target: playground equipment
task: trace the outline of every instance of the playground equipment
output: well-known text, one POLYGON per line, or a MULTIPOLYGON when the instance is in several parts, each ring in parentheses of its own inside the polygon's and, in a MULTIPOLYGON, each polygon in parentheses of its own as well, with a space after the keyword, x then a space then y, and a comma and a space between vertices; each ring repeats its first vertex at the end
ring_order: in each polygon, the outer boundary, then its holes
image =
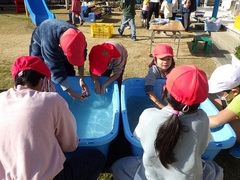
POLYGON ((25 12, 24 0, 14 0, 15 7, 16 9, 16 13, 20 13, 25 12))
POLYGON ((33 23, 37 26, 41 24, 41 22, 42 22, 47 19, 54 19, 55 17, 55 16, 48 8, 46 4, 45 0, 40 0, 36 1, 30 0, 24 0, 24 2, 26 6, 29 13, 31 19, 33 23))
MULTIPOLYGON (((82 5, 81 8, 80 16, 81 15, 83 21, 86 22, 95 22, 97 18, 98 19, 101 18, 101 11, 97 10, 93 11, 91 11, 91 7, 90 9, 87 5, 82 5)), ((72 13, 70 10, 69 15, 69 20, 72 21, 72 13)), ((79 18, 75 17, 75 22, 79 22, 79 18)))

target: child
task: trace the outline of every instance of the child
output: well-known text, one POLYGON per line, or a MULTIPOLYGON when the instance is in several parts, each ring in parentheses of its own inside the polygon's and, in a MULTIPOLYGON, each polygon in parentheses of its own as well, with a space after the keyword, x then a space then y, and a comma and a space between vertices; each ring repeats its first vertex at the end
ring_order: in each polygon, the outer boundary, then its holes
POLYGON ((1 116, 0 121, 0 165, 0 179, 23 179, 27 180, 34 179, 52 179, 56 180, 61 179, 97 179, 105 164, 105 156, 98 150, 82 152, 71 158, 66 158, 64 153, 79 152, 78 144, 79 140, 76 129, 77 127, 76 120, 71 112, 67 103, 58 93, 52 92, 48 88, 48 83, 51 77, 50 71, 46 64, 39 57, 33 56, 21 56, 14 61, 11 71, 14 82, 14 87, 4 92, 0 93, 0 112, 1 116))
POLYGON ((120 43, 112 41, 113 42, 105 42, 105 43, 93 46, 89 54, 90 70, 91 77, 92 77, 95 84, 95 92, 98 94, 104 94, 105 92, 106 87, 111 83, 116 80, 118 81, 119 88, 120 88, 125 67, 126 63, 127 63, 128 53, 124 46, 120 43), (107 79, 101 86, 97 76, 105 76, 109 77, 108 81, 107 79))
POLYGON ((223 179, 223 170, 214 162, 209 160, 203 161, 201 157, 209 143, 211 136, 209 126, 208 116, 199 106, 201 102, 205 101, 208 95, 208 83, 206 74, 195 66, 193 65, 177 66, 171 71, 167 77, 166 84, 163 94, 169 104, 162 109, 152 108, 144 110, 139 119, 139 122, 134 132, 135 135, 140 139, 144 152, 142 159, 142 161, 135 157, 126 157, 115 162, 112 167, 114 179, 118 179, 120 174, 123 178, 125 173, 130 177, 141 177, 138 179, 180 179, 185 180, 210 179, 214 179, 218 180, 223 179), (135 169, 135 174, 131 174, 135 169), (121 165, 125 163, 125 167, 121 165))
POLYGON ((153 59, 149 65, 149 68, 148 73, 145 78, 145 92, 149 97, 156 105, 159 108, 163 108, 164 106, 159 100, 154 92, 154 87, 156 79, 166 78, 166 76, 175 66, 175 62, 173 56, 173 51, 172 47, 166 44, 158 44, 154 49, 153 54, 154 58, 153 59))
POLYGON ((230 154, 236 158, 240 158, 240 118, 239 120, 240 114, 240 67, 230 64, 226 64, 215 69, 211 76, 209 80, 209 97, 210 99, 220 111, 218 114, 209 117, 210 123, 210 127, 215 127, 227 123, 229 123, 235 132, 237 137, 237 143, 230 150, 230 154))
POLYGON ((132 33, 131 38, 134 41, 136 41, 136 32, 135 17, 136 13, 135 8, 136 1, 134 0, 120 0, 120 6, 122 10, 123 14, 122 21, 120 27, 118 28, 118 32, 120 36, 122 36, 125 28, 128 23, 130 25, 131 33, 132 33))
POLYGON ((171 20, 175 20, 176 16, 178 12, 178 0, 172 0, 172 16, 171 20))
POLYGON ((164 19, 171 19, 172 17, 172 0, 164 0, 162 4, 161 3, 161 7, 160 11, 163 12, 164 16, 164 19))
POLYGON ((82 2, 81 0, 72 0, 71 10, 72 14, 72 24, 75 25, 75 16, 77 15, 79 19, 80 25, 81 26, 83 25, 83 21, 80 14, 81 10, 81 6, 82 2))
POLYGON ((142 23, 142 27, 144 27, 145 28, 147 24, 146 25, 147 21, 147 16, 149 8, 149 0, 144 0, 143 3, 143 5, 141 13, 141 16, 142 20, 141 18, 142 23))

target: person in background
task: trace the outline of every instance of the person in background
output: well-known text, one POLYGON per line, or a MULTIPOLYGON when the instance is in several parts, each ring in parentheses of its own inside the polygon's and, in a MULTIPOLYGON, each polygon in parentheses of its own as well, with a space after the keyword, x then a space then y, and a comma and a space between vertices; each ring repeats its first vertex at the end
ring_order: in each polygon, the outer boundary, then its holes
POLYGON ((11 71, 14 82, 14 87, 4 92, 0 93, 0 111, 1 115, 0 120, 1 125, 0 128, 0 179, 52 179, 56 180, 61 179, 87 179, 96 180, 105 165, 105 158, 103 154, 97 150, 87 151, 78 154, 78 156, 70 159, 65 158, 64 152, 74 152, 78 146, 79 140, 77 133, 76 121, 68 106, 67 102, 56 92, 48 92, 52 90, 50 80, 51 76, 50 71, 46 65, 39 57, 33 56, 21 56, 14 61, 11 71))
POLYGON ((143 3, 143 5, 141 13, 141 17, 142 27, 144 27, 145 29, 147 22, 147 16, 149 9, 149 0, 144 0, 143 3))
POLYGON ((72 24, 75 25, 75 17, 77 16, 79 18, 80 26, 82 26, 84 22, 83 21, 80 12, 81 14, 81 9, 82 1, 80 0, 72 0, 71 8, 72 16, 72 24))
POLYGON ((160 11, 163 12, 164 16, 164 19, 170 19, 168 20, 172 19, 172 0, 164 0, 162 4, 161 5, 160 11))
POLYGON ((89 61, 90 73, 95 85, 95 92, 98 94, 104 94, 105 90, 108 85, 116 80, 118 82, 119 88, 121 87, 122 79, 126 64, 127 63, 128 53, 126 49, 121 43, 114 41, 110 41, 102 44, 100 44, 93 46, 89 54, 89 61), (98 81, 98 76, 105 76, 110 77, 102 84, 100 84, 99 79, 98 81))
POLYGON ((132 33, 131 38, 134 41, 136 41, 136 32, 135 17, 136 13, 135 11, 135 7, 136 1, 134 0, 121 0, 120 3, 120 7, 123 11, 123 15, 121 24, 119 28, 118 27, 118 32, 120 36, 122 36, 125 28, 128 23, 129 25, 132 33))
POLYGON ((31 56, 37 56, 41 58, 46 64, 50 69, 53 82, 60 85, 64 91, 67 91, 69 95, 76 99, 83 99, 90 94, 87 86, 84 81, 84 61, 86 60, 87 52, 87 43, 84 34, 74 26, 64 21, 56 19, 48 19, 43 22, 34 30, 32 34, 30 47, 29 52, 31 56), (82 94, 77 93, 72 89, 70 84, 67 79, 67 76, 75 76, 75 71, 74 66, 77 66, 79 77, 79 83, 82 89, 82 94))
POLYGON ((149 24, 151 20, 153 13, 154 13, 155 18, 158 18, 159 16, 159 11, 161 6, 160 4, 160 0, 150 0, 149 7, 149 9, 147 17, 147 27, 145 28, 149 29, 150 24, 149 24))
POLYGON ((161 109, 162 108, 165 106, 159 99, 155 93, 154 90, 155 83, 157 79, 162 79, 160 78, 166 79, 167 73, 168 75, 175 66, 175 62, 174 59, 173 51, 172 47, 167 44, 159 44, 155 46, 153 53, 153 59, 150 63, 148 72, 144 80, 145 84, 145 92, 148 96, 155 104, 157 107, 161 109))
POLYGON ((185 29, 185 31, 189 31, 190 22, 191 8, 190 10, 191 6, 191 0, 182 0, 181 4, 180 5, 180 10, 182 14, 182 21, 181 21, 185 29))
POLYGON ((208 180, 223 180, 223 170, 216 162, 209 160, 202 160, 201 157, 208 145, 211 138, 211 135, 209 127, 209 120, 207 115, 199 106, 208 96, 208 83, 206 73, 193 65, 186 65, 184 66, 176 66, 167 76, 166 85, 163 94, 169 104, 162 109, 154 108, 149 108, 143 111, 140 116, 139 121, 134 131, 134 135, 139 139, 143 148, 143 155, 142 159, 138 157, 125 157, 118 160, 112 165, 113 176, 114 180, 122 179, 126 180, 131 179, 140 179, 144 180, 149 179, 165 179, 170 180, 174 179, 191 180, 201 179, 208 180))
POLYGON ((171 20, 175 20, 176 18, 176 16, 178 12, 178 0, 172 0, 172 16, 171 20))
POLYGON ((210 123, 210 127, 213 128, 224 124, 229 123, 235 132, 237 137, 237 142, 229 151, 231 155, 237 158, 240 158, 240 101, 240 67, 231 64, 227 64, 219 67, 214 70, 209 80, 209 98, 218 109, 220 112, 215 115, 209 117, 210 123))

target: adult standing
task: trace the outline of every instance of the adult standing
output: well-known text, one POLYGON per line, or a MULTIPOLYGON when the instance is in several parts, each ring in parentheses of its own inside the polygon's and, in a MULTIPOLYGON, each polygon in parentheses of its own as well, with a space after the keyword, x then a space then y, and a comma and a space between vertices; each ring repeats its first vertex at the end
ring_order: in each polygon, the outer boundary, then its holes
POLYGON ((182 21, 181 21, 185 29, 185 31, 189 31, 190 22, 191 8, 191 6, 194 4, 191 4, 191 0, 182 0, 182 1, 180 5, 180 10, 182 14, 182 21))
POLYGON ((44 62, 39 58, 35 56, 23 56, 16 59, 11 70, 15 86, 4 92, 0 93, 0 124, 1 122, 0 131, 0 179, 34 179, 87 179, 96 180, 105 164, 104 155, 98 151, 90 151, 81 153, 76 157, 69 159, 65 159, 64 152, 72 152, 77 148, 79 140, 76 133, 76 121, 66 102, 58 93, 50 92, 44 92, 49 90, 50 71, 44 62))
POLYGON ((160 4, 160 0, 150 0, 149 7, 149 9, 147 17, 147 27, 145 28, 149 29, 149 23, 151 20, 151 18, 154 12, 155 19, 156 18, 160 17, 159 16, 159 11, 161 6, 160 4))
POLYGON ((85 96, 89 94, 88 88, 83 79, 84 73, 84 61, 86 60, 87 50, 87 45, 85 37, 83 33, 75 27, 67 22, 61 20, 55 19, 48 19, 43 22, 33 31, 31 39, 30 50, 30 55, 40 57, 46 64, 50 70, 53 82, 60 84, 63 90, 65 90, 74 98, 78 99, 82 99, 86 97, 72 90, 70 83, 67 80, 67 76, 75 76, 74 66, 77 66, 79 75, 79 83, 82 89, 82 94, 83 92, 85 96))

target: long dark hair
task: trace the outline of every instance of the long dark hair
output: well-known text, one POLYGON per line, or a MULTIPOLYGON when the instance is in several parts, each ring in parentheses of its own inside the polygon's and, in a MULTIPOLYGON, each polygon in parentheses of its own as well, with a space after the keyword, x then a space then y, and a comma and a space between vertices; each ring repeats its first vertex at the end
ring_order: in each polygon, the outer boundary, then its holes
POLYGON ((175 61, 173 57, 172 56, 172 61, 171 65, 167 70, 167 74, 171 72, 170 71, 175 67, 175 61))
MULTIPOLYGON (((158 155, 158 157, 160 161, 165 168, 168 168, 170 163, 171 164, 177 161, 177 160, 173 151, 176 144, 180 135, 181 131, 187 132, 188 131, 188 127, 182 125, 177 114, 173 114, 171 117, 162 124, 160 126, 158 130, 157 136, 155 140, 155 149, 158 155)), ((167 101, 172 106, 174 110, 178 111, 182 111, 185 106, 186 108, 186 105, 181 103, 181 102, 176 101, 174 97, 165 89, 163 92, 163 96, 167 101)), ((187 107, 188 109, 187 113, 192 112, 197 110, 199 106, 199 104, 194 104, 192 105, 187 107)))
POLYGON ((40 79, 45 77, 44 75, 36 71, 29 69, 31 70, 25 70, 18 73, 15 77, 15 83, 14 81, 15 86, 20 85, 31 85, 33 87, 37 86, 37 83, 38 85, 40 79))

